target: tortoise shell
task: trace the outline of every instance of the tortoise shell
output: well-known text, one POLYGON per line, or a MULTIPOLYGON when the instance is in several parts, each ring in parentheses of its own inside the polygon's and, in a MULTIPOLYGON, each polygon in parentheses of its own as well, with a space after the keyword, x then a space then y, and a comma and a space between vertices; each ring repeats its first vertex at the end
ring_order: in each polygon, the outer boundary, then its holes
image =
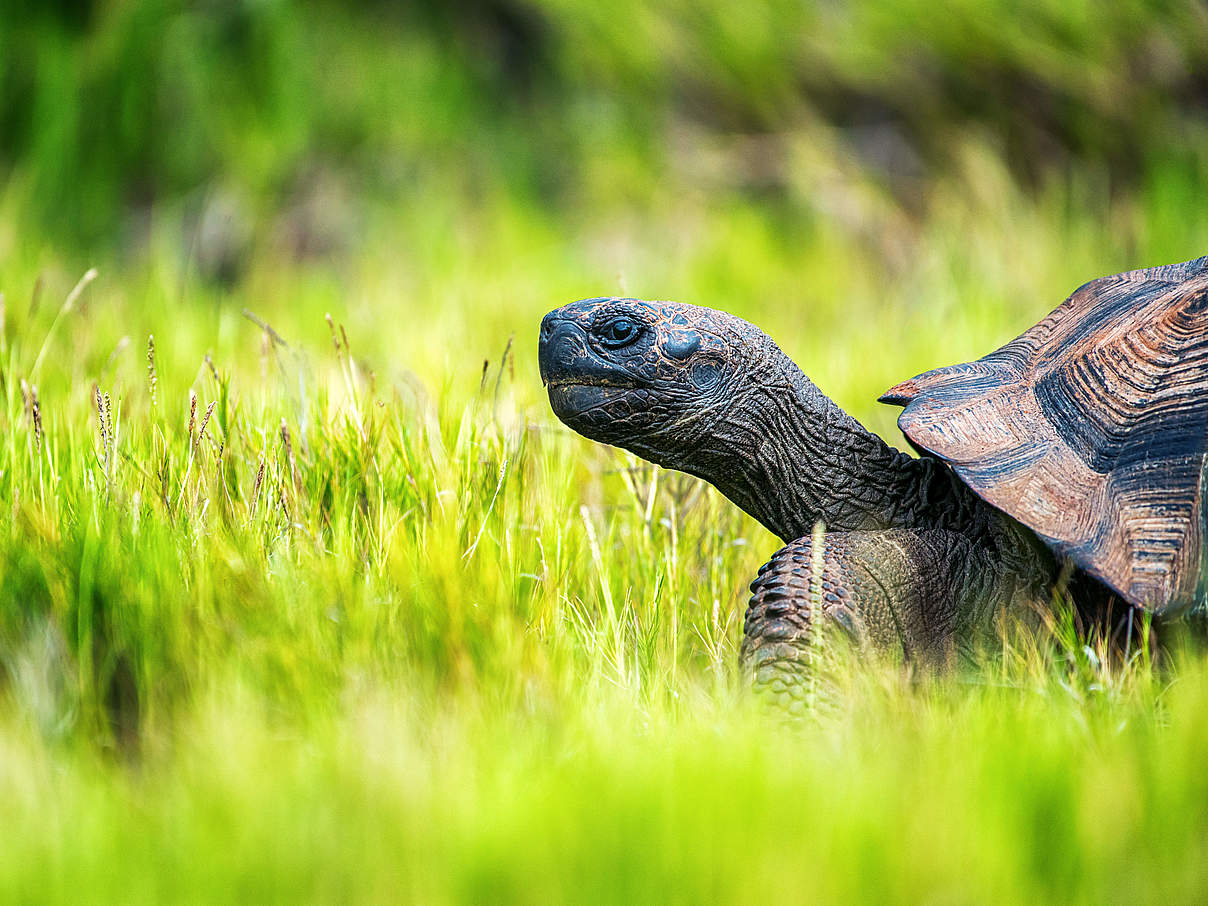
POLYGON ((897 423, 915 446, 944 460, 980 496, 1036 532, 1055 551, 1109 586, 1131 603, 1159 613, 1173 613, 1205 599, 1205 540, 1208 530, 1208 256, 1192 261, 1105 277, 1082 286, 1040 323, 981 360, 927 372, 890 389, 881 400, 905 406, 897 423))

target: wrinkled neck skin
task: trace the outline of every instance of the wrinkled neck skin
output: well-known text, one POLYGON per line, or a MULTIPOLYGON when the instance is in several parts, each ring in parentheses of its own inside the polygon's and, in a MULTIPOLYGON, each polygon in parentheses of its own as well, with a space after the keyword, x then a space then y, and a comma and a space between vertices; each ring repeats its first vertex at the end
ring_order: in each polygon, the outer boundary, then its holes
POLYGON ((701 440, 690 471, 711 482, 730 499, 786 542, 810 534, 820 520, 828 531, 941 528, 977 538, 991 534, 1004 518, 970 491, 944 464, 931 458, 915 459, 894 449, 865 428, 821 392, 782 352, 770 373, 752 379, 701 440))

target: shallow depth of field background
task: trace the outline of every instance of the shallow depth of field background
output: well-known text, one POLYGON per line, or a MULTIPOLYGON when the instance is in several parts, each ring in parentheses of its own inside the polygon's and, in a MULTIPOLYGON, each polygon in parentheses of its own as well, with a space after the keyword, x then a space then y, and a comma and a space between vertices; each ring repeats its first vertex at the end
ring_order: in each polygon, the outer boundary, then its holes
POLYGON ((277 0, 11 0, 0 8, 0 845, 0 900, 49 902, 288 901, 1186 902, 1208 895, 1208 665, 1198 647, 1169 633, 1164 655, 1109 649, 1057 614, 1051 638, 1009 640, 991 662, 936 679, 867 666, 849 670, 809 720, 786 725, 746 693, 735 665, 747 583, 778 542, 702 484, 573 436, 551 416, 538 379, 534 344, 541 314, 573 298, 619 293, 724 307, 762 325, 826 392, 895 444, 894 412, 873 402, 888 385, 923 370, 976 356, 1022 332, 1088 278, 1208 254, 1208 12, 1197 2, 672 2, 533 0, 347 4, 277 0))

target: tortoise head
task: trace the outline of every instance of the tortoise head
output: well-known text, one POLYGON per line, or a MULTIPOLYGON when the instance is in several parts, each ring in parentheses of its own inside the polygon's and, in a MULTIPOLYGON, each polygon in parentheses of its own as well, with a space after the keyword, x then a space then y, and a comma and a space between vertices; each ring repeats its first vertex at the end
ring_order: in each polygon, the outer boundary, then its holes
POLYGON ((577 301, 549 313, 540 325, 539 368, 555 414, 568 426, 589 438, 625 448, 662 465, 701 474, 703 455, 725 446, 726 417, 738 402, 748 397, 753 375, 774 375, 782 353, 766 335, 750 324, 724 312, 675 302, 652 302, 626 298, 595 298, 577 301))

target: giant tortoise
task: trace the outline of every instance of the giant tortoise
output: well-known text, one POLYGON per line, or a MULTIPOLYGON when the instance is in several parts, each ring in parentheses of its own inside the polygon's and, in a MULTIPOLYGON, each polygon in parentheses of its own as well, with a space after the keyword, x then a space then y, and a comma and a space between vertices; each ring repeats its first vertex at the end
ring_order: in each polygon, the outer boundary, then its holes
POLYGON ((780 685, 798 671, 819 626, 836 627, 868 649, 895 652, 914 662, 949 658, 968 640, 1049 606, 1060 577, 1072 575, 1071 594, 1085 602, 1119 601, 1165 617, 1204 602, 1208 423, 1208 263, 1208 258, 1101 278, 1082 286, 1040 323, 982 359, 925 373, 892 387, 880 400, 904 407, 897 422, 920 456, 896 451, 837 406, 757 327, 725 312, 679 303, 603 297, 577 301, 547 314, 540 328, 539 368, 555 415, 579 433, 704 479, 786 542, 755 577, 745 622, 742 658, 759 681, 780 685))

